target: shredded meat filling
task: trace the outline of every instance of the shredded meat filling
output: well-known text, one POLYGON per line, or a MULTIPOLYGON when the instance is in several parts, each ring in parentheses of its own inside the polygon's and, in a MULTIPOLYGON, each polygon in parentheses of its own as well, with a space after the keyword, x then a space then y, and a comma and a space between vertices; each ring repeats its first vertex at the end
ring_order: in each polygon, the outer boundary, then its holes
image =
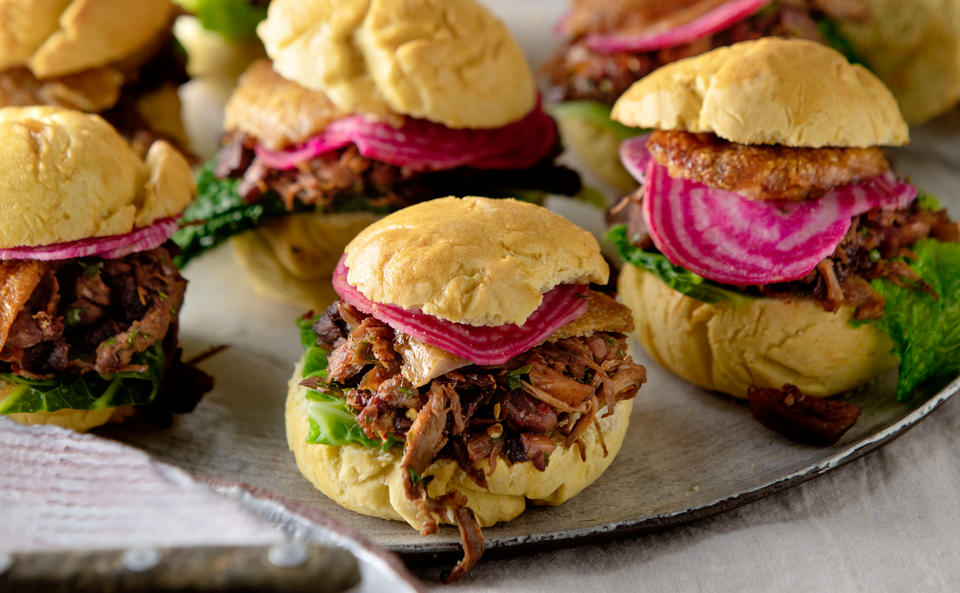
MULTIPOLYGON (((592 100, 611 105, 636 81, 664 65, 685 58, 701 54, 716 48, 763 37, 790 37, 825 42, 817 23, 826 14, 863 16, 856 0, 831 1, 821 0, 792 0, 777 3, 770 9, 764 10, 721 31, 682 45, 645 52, 597 53, 589 49, 585 43, 586 35, 593 33, 607 35, 619 32, 620 26, 601 16, 593 18, 594 26, 578 32, 545 68, 551 81, 550 99, 555 101, 592 100)), ((630 14, 623 14, 622 25, 628 29, 631 25, 630 14)), ((682 9, 684 3, 675 2, 667 5, 672 10, 682 9)))
POLYGON ((480 487, 486 487, 486 476, 478 461, 486 462, 493 472, 499 458, 511 463, 528 461, 543 472, 556 446, 577 446, 582 457, 586 450, 582 437, 592 425, 599 431, 597 415, 605 407, 608 416, 618 402, 634 398, 646 378, 645 368, 633 362, 627 353, 624 334, 600 332, 584 337, 572 337, 544 343, 499 366, 469 366, 450 371, 418 389, 405 380, 401 372, 402 359, 395 349, 398 336, 389 326, 341 301, 328 308, 313 327, 319 344, 328 349, 328 383, 313 377, 305 383, 309 388, 343 392, 366 436, 383 440, 393 437, 404 441, 403 462, 406 496, 418 502, 424 535, 436 530, 437 517, 459 525, 466 555, 450 576, 458 579, 483 553, 483 541, 475 519, 457 491, 437 501, 426 496, 422 475, 437 458, 453 459, 480 487))
POLYGON ((4 304, 0 316, 0 328, 7 330, 0 343, 0 364, 10 372, 30 378, 49 378, 62 373, 95 371, 103 375, 144 370, 131 362, 133 355, 163 341, 176 326, 177 312, 181 306, 186 283, 174 265, 167 247, 163 246, 110 261, 93 258, 48 262, 0 261, 0 279, 4 304))
POLYGON ((299 204, 317 207, 324 211, 334 210, 346 200, 362 197, 372 207, 397 209, 425 200, 448 195, 465 195, 484 191, 495 192, 510 188, 531 188, 564 195, 574 195, 582 189, 579 176, 574 172, 553 162, 560 151, 552 151, 533 167, 520 171, 461 168, 445 171, 422 172, 392 165, 362 156, 354 145, 312 158, 289 170, 273 170, 254 155, 257 138, 237 133, 227 138, 219 154, 216 175, 221 178, 241 179, 238 192, 247 202, 255 202, 270 192, 277 194, 289 211, 299 204))

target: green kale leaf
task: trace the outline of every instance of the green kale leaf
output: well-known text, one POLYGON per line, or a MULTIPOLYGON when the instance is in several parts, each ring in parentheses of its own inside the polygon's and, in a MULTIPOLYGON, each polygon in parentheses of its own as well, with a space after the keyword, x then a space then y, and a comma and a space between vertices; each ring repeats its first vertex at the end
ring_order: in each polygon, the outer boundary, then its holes
POLYGON ((31 380, 9 373, 0 373, 0 379, 15 384, 14 388, 0 404, 0 414, 21 413, 52 412, 63 409, 93 410, 130 405, 138 406, 151 403, 156 396, 160 382, 166 368, 166 359, 161 344, 156 344, 145 351, 137 354, 133 358, 132 363, 146 365, 148 369, 141 373, 127 372, 105 377, 93 372, 80 375, 70 375, 48 380, 31 380))
MULTIPOLYGON (((386 449, 403 441, 393 438, 383 441, 367 437, 357 422, 354 413, 347 407, 344 394, 335 384, 332 383, 322 389, 311 389, 307 391, 309 425, 310 429, 307 439, 308 444, 319 444, 342 446, 356 443, 366 447, 386 449)), ((318 320, 316 316, 298 319, 297 323, 305 353, 302 379, 317 378, 327 379, 327 351, 316 344, 316 337, 312 330, 312 325, 318 320)))
POLYGON ((175 0, 182 6, 197 17, 205 29, 219 33, 227 37, 237 39, 256 38, 256 25, 266 17, 267 8, 256 4, 248 0, 175 0))
POLYGON ((900 360, 897 399, 903 401, 910 398, 918 385, 931 378, 960 374, 960 243, 944 242, 927 239, 916 244, 911 250, 917 258, 907 263, 936 291, 937 298, 923 291, 902 287, 883 279, 873 281, 872 287, 886 299, 884 314, 880 319, 870 322, 890 336, 894 344, 893 352, 900 360))
POLYGON ((276 194, 267 194, 255 203, 246 203, 236 191, 240 181, 236 179, 220 179, 214 173, 217 159, 213 159, 201 168, 196 177, 198 193, 196 200, 187 207, 180 221, 180 229, 173 238, 183 252, 174 259, 177 266, 182 267, 195 257, 235 235, 258 227, 266 220, 283 216, 290 213, 276 194))
POLYGON ((633 245, 627 235, 627 225, 616 225, 608 233, 608 238, 617 248, 625 262, 655 275, 669 287, 685 295, 707 303, 729 302, 737 306, 744 305, 752 301, 753 297, 721 286, 678 266, 673 265, 664 255, 645 251, 633 245))

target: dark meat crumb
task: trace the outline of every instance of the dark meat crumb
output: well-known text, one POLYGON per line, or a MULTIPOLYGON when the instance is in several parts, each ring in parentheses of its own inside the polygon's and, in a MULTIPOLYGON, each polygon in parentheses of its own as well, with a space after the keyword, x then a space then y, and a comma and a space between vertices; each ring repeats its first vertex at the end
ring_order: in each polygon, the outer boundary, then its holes
POLYGON ((860 406, 850 403, 817 398, 803 394, 795 385, 785 384, 781 390, 753 387, 748 390, 749 405, 754 417, 762 424, 794 441, 819 446, 828 446, 837 442, 857 421, 862 411, 860 406))

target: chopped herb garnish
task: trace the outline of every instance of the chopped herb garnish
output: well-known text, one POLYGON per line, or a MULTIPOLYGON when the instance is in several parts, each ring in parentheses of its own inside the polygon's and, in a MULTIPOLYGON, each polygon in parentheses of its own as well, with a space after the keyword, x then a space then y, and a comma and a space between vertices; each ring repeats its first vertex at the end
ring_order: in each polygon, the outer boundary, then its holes
POLYGON ((408 470, 412 483, 414 486, 420 483, 423 479, 421 475, 413 469, 408 467, 408 470))
POLYGON ((91 279, 97 276, 102 272, 104 265, 103 261, 99 261, 92 263, 81 263, 84 269, 84 275, 86 279, 91 279))
POLYGON ((77 325, 81 322, 83 314, 83 309, 78 307, 74 307, 68 309, 65 314, 65 321, 66 325, 72 327, 77 325))
POLYGON ((510 389, 515 390, 520 389, 522 386, 523 377, 528 377, 532 367, 531 365, 526 365, 507 372, 505 375, 510 389))
POLYGON ((942 206, 939 200, 935 196, 921 191, 917 198, 917 205, 921 210, 934 211, 938 211, 942 209, 942 206))
POLYGON ((134 328, 131 332, 127 339, 128 343, 128 344, 133 345, 136 339, 139 335, 140 333, 140 329, 138 328, 134 328))
POLYGON ((404 394, 409 398, 411 398, 415 396, 414 392, 410 389, 404 386, 402 386, 397 389, 402 393, 404 394))
POLYGON ((881 258, 881 255, 878 249, 873 249, 869 252, 868 256, 870 261, 874 263, 878 262, 881 258))
POLYGON ((111 337, 104 342, 106 344, 104 345, 110 346, 114 345, 116 343, 116 339, 115 337, 111 337))

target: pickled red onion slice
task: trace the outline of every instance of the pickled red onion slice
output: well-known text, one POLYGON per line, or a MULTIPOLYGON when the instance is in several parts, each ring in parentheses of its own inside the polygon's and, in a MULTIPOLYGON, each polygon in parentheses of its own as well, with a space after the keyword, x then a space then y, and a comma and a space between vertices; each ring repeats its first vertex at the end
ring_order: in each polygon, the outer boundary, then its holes
POLYGON ((590 50, 601 53, 634 52, 643 52, 667 48, 688 43, 715 33, 751 16, 769 4, 771 0, 731 0, 688 23, 666 31, 650 32, 631 35, 589 35, 586 39, 586 45, 590 50))
POLYGON ((561 285, 545 293, 541 305, 522 325, 508 324, 497 326, 475 326, 443 320, 416 309, 405 309, 398 306, 372 302, 347 282, 347 268, 342 257, 333 274, 333 288, 347 303, 391 326, 394 330, 402 332, 479 365, 500 365, 531 348, 543 342, 559 328, 584 314, 588 306, 588 285, 561 285))
POLYGON ((652 160, 652 156, 646 147, 647 142, 652 134, 643 134, 623 141, 620 145, 619 150, 620 159, 625 168, 638 182, 643 183, 649 162, 652 160))
POLYGON ((544 158, 556 145, 557 133, 555 124, 539 103, 525 118, 504 127, 486 130, 454 129, 422 119, 406 118, 403 125, 398 128, 357 115, 334 121, 321 133, 295 149, 276 151, 257 145, 255 152, 259 159, 271 169, 287 170, 295 168, 299 163, 353 143, 364 157, 419 171, 447 170, 467 166, 480 169, 524 169, 532 166, 544 158))
POLYGON ((850 228, 852 218, 874 208, 892 210, 907 207, 918 194, 914 187, 898 181, 891 171, 860 184, 836 188, 819 199, 801 202, 788 202, 752 200, 689 180, 670 177, 665 167, 651 159, 647 170, 642 212, 650 236, 657 247, 671 262, 710 280, 732 285, 759 285, 796 280, 805 276, 835 251, 850 228))
POLYGON ((176 218, 164 218, 147 227, 143 227, 127 234, 102 237, 96 237, 35 247, 20 247, 0 249, 0 260, 37 260, 44 261, 65 260, 91 256, 96 256, 106 259, 116 259, 132 253, 156 248, 168 240, 178 229, 176 218))

